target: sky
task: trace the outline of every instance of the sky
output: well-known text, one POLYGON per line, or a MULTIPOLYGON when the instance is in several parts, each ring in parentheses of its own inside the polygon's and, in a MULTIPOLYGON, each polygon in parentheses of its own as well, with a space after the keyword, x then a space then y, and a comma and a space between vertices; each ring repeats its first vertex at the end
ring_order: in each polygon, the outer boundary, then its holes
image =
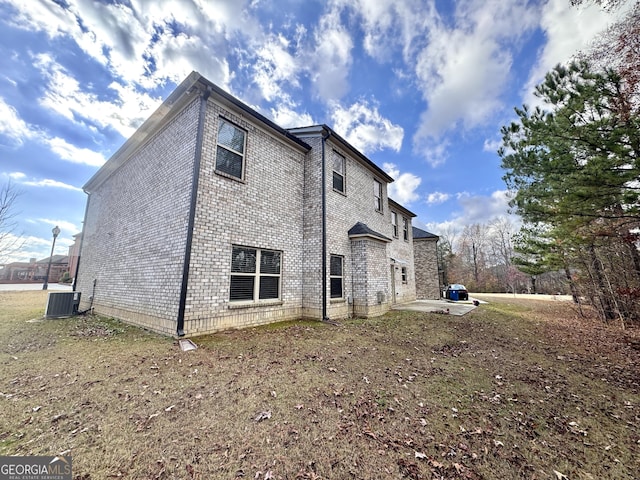
POLYGON ((388 189, 391 197, 415 213, 414 225, 439 234, 508 215, 508 197, 496 149, 500 146, 500 127, 515 120, 514 107, 536 104, 533 89, 556 64, 568 61, 616 19, 596 6, 571 7, 569 0, 328 0, 0 0, 0 185, 9 182, 22 193, 14 206, 18 222, 15 232, 25 239, 24 247, 4 262, 48 258, 52 242, 52 227, 60 226, 54 254, 66 255, 75 235, 81 231, 87 197, 81 188, 191 71, 196 71, 284 128, 326 123, 395 179, 388 189))

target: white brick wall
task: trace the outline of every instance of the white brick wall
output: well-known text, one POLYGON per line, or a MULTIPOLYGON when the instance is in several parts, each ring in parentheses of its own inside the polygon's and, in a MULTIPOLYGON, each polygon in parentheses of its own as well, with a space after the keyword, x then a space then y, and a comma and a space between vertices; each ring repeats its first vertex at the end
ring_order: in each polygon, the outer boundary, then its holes
POLYGON ((404 303, 416 300, 416 265, 414 265, 414 254, 413 252, 415 244, 412 235, 411 218, 405 214, 390 207, 391 211, 396 211, 398 218, 398 237, 394 239, 391 221, 391 214, 389 211, 389 237, 393 238, 393 242, 389 246, 389 256, 398 261, 394 264, 395 274, 395 303, 404 303), (409 238, 406 242, 403 237, 403 217, 406 217, 409 223, 409 238), (401 270, 403 266, 407 268, 407 283, 402 282, 401 270))
MULTIPOLYGON (((183 330, 189 335, 305 317, 320 319, 322 312, 322 219, 321 178, 322 144, 320 135, 302 138, 313 148, 307 153, 299 146, 295 146, 243 111, 219 101, 214 94, 207 103, 183 330), (281 251, 281 300, 267 304, 241 305, 229 301, 232 244, 281 251), (218 123, 221 116, 247 131, 245 177, 241 182, 215 173, 218 123)), ((95 311, 171 335, 176 331, 189 214, 200 100, 194 96, 194 100, 144 143, 105 182, 91 192, 77 286, 83 292, 81 309, 89 307, 93 282, 96 278, 95 311)), ((395 277, 396 303, 415 299, 415 271, 413 261, 413 240, 403 241, 400 214, 400 238, 388 243, 371 239, 349 239, 348 232, 358 221, 392 239, 392 231, 386 181, 330 138, 326 144, 327 282, 328 317, 383 315, 391 307, 391 257, 407 262, 408 282, 403 284, 399 269, 395 277), (329 258, 332 254, 344 256, 344 300, 330 300, 329 258), (331 149, 345 156, 345 194, 332 190, 331 149), (383 184, 383 212, 376 212, 373 191, 374 177, 383 184), (382 304, 377 292, 385 295, 382 304)))
POLYGON ((185 320, 185 331, 188 335, 232 327, 241 327, 302 317, 303 249, 302 227, 303 223, 304 153, 301 149, 287 145, 237 112, 230 111, 214 101, 209 99, 206 116, 200 178, 193 238, 185 320), (281 276, 281 303, 241 307, 229 301, 231 256, 233 244, 282 251, 281 276), (218 123, 221 116, 247 131, 244 182, 219 175, 215 171, 218 123))
POLYGON ((80 309, 89 308, 94 279, 96 284, 93 306, 97 312, 115 317, 169 334, 175 333, 187 229, 199 105, 197 98, 153 136, 101 185, 90 194, 78 275, 77 289, 83 293, 80 309))
POLYGON ((441 296, 438 273, 437 256, 437 243, 436 239, 417 239, 414 244, 416 272, 416 290, 417 298, 424 299, 439 299, 441 296))

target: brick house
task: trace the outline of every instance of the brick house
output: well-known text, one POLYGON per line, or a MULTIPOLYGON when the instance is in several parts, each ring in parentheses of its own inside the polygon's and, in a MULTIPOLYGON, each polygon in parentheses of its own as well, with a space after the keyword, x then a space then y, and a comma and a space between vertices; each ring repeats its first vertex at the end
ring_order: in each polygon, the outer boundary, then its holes
POLYGON ((325 124, 284 130, 194 71, 159 108, 84 186, 88 199, 75 289, 83 292, 80 309, 94 308, 98 312, 166 334, 191 335, 299 318, 331 319, 352 316, 367 317, 386 313, 394 302, 408 302, 416 299, 412 219, 416 215, 387 197, 387 185, 394 180, 325 124))
POLYGON ((0 272, 0 283, 35 283, 44 282, 47 275, 47 269, 49 272, 48 283, 57 283, 69 269, 69 257, 64 255, 54 255, 37 261, 34 257, 28 262, 15 262, 4 265, 0 272), (51 259, 51 264, 49 268, 49 262, 51 259))

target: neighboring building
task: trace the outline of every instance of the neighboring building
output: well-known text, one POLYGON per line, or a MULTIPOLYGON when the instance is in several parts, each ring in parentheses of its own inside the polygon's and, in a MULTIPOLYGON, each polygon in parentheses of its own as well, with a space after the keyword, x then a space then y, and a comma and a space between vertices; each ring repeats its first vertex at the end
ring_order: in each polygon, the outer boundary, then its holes
POLYGON ((387 197, 387 185, 394 180, 327 126, 321 125, 285 130, 194 72, 175 90, 163 104, 84 186, 88 199, 76 289, 83 292, 81 309, 92 307, 98 312, 166 334, 190 335, 300 318, 326 319, 379 315, 388 311, 393 303, 416 300, 412 218, 416 215, 387 197))
POLYGON ((68 255, 69 261, 69 265, 68 270, 70 278, 74 279, 77 272, 78 261, 80 254, 81 238, 83 234, 79 233, 74 235, 73 236, 74 240, 73 244, 69 246, 68 255))
POLYGON ((441 284, 437 258, 437 248, 438 236, 413 226, 414 250, 416 275, 416 294, 418 299, 441 299, 442 286, 441 284))
MULTIPOLYGON (((44 282, 49 266, 49 257, 36 261, 35 257, 28 262, 15 262, 6 264, 0 272, 0 281, 4 283, 31 283, 44 282)), ((65 272, 67 272, 69 267, 69 257, 62 255, 53 255, 51 258, 51 264, 48 283, 57 283, 65 272)))

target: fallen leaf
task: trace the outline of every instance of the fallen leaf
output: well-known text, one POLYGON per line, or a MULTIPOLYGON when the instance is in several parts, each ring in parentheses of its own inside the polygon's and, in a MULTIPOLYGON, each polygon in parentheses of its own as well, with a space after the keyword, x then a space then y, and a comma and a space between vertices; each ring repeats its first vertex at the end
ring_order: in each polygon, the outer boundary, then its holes
POLYGON ((257 422, 272 418, 271 417, 271 411, 264 411, 262 412, 261 412, 253 419, 257 422))
POLYGON ((494 438, 493 442, 496 447, 500 446, 504 446, 504 443, 498 440, 495 440, 494 438))
POLYGON ((168 412, 172 410, 175 406, 176 405, 172 405, 166 408, 165 409, 166 412, 168 412))
POLYGON ((415 451, 415 458, 422 459, 426 459, 427 457, 427 455, 423 453, 415 451))
POLYGON ((568 480, 569 477, 568 477, 560 472, 553 470, 553 472, 555 475, 557 480, 568 480))

